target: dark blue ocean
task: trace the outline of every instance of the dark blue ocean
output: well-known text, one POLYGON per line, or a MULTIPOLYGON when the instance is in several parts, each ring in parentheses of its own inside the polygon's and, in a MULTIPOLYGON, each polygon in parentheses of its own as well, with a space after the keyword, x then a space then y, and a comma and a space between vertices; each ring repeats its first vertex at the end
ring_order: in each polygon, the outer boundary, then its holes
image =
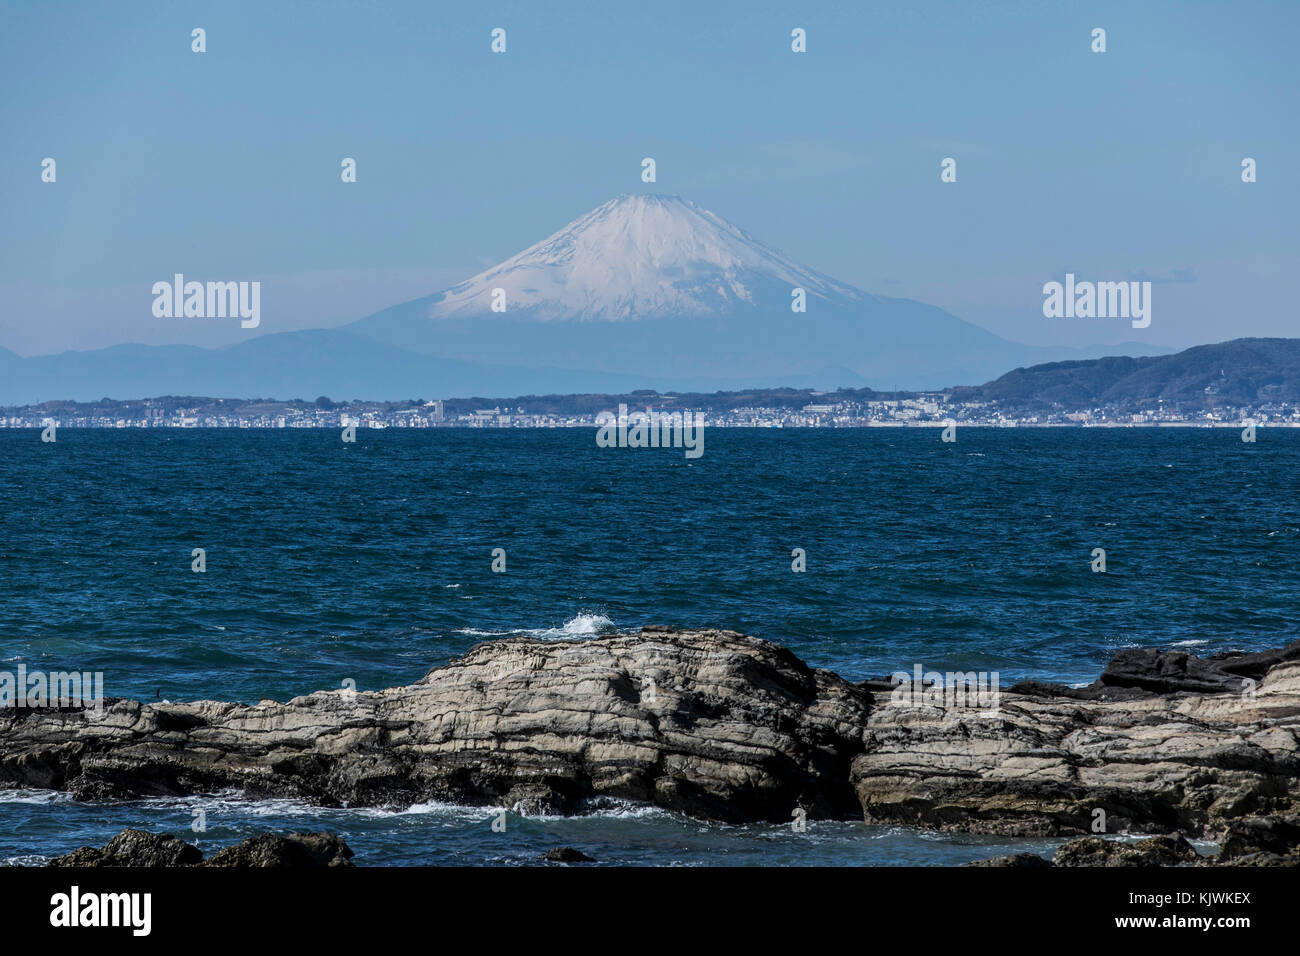
MULTIPOLYGON (((354 680, 360 690, 410 682, 477 642, 520 631, 546 638, 589 637, 651 623, 732 628, 785 644, 811 663, 856 679, 913 668, 999 671, 1003 687, 1022 676, 1085 683, 1121 648, 1261 649, 1300 637, 1300 431, 1259 429, 1257 443, 1242 443, 1238 429, 959 429, 956 443, 942 444, 936 429, 774 430, 706 429, 704 456, 689 461, 680 449, 599 449, 593 430, 359 430, 356 444, 344 444, 336 430, 64 430, 48 445, 35 430, 0 430, 0 669, 103 671, 106 695, 169 700, 286 698, 354 680), (1094 547, 1106 549, 1107 573, 1090 570, 1094 547), (791 572, 793 548, 806 550, 807 572, 791 572), (206 549, 206 573, 191 571, 193 548, 206 549), (492 549, 506 551, 506 573, 492 572, 492 549)), ((329 828, 344 834, 362 864, 529 864, 550 845, 576 845, 603 862, 631 864, 951 864, 1007 851, 1013 843, 847 823, 811 823, 805 835, 784 826, 717 827, 630 805, 579 818, 512 818, 505 834, 491 831, 489 810, 432 805, 397 813, 241 802, 231 796, 84 805, 42 791, 0 792, 0 861, 34 863, 133 826, 174 833, 211 848, 266 829, 329 828), (205 811, 206 833, 190 832, 196 810, 205 811)), ((1053 840, 1027 846, 1049 853, 1053 840)))

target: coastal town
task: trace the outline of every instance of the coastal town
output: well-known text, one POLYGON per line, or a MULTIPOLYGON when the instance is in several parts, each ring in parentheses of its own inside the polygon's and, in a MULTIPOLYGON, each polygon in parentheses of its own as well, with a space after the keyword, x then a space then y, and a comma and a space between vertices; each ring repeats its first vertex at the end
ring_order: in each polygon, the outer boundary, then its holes
POLYGON ((875 393, 865 389, 828 392, 789 389, 685 395, 636 392, 625 395, 535 396, 510 400, 456 399, 385 402, 335 402, 328 399, 281 401, 170 397, 123 401, 105 399, 97 402, 50 401, 36 405, 0 408, 0 427, 11 428, 197 428, 551 428, 595 427, 602 412, 616 412, 620 404, 637 411, 689 411, 702 413, 711 427, 780 428, 933 427, 951 423, 988 427, 1046 427, 1233 426, 1250 422, 1263 426, 1300 426, 1300 405, 1286 402, 1179 405, 1118 403, 1090 408, 1050 407, 963 398, 957 390, 911 393, 875 393))

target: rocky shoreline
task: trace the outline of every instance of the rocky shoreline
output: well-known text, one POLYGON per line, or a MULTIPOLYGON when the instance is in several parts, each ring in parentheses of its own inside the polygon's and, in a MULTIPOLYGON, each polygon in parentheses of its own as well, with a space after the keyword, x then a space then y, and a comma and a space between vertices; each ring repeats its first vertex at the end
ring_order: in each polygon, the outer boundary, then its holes
POLYGON ((1028 681, 1001 691, 996 707, 979 709, 943 699, 901 706, 889 681, 852 682, 809 666, 783 647, 733 632, 647 627, 640 632, 565 642, 516 637, 481 644, 411 685, 372 692, 322 691, 281 703, 106 701, 101 712, 63 708, 0 711, 0 788, 54 788, 88 800, 239 791, 249 798, 292 797, 323 805, 404 807, 431 800, 517 808, 524 813, 574 813, 601 796, 643 802, 703 819, 734 823, 833 818, 975 833, 1086 838, 1058 850, 1056 865, 1194 864, 1182 836, 1219 842, 1225 863, 1300 863, 1300 640, 1275 651, 1198 658, 1182 652, 1124 651, 1116 656, 1096 683, 1081 689, 1028 681), (1126 834, 1167 835, 1149 846, 1096 839, 1126 834))

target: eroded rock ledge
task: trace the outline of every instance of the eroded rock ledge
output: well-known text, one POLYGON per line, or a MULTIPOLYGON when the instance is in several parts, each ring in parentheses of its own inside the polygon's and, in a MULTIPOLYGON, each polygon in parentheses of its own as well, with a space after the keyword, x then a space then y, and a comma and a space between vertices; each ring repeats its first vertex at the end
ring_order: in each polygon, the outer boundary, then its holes
POLYGON ((1286 858, 1295 846, 1300 805, 1300 641, 1269 653, 1205 658, 1175 652, 1127 651, 1117 656, 1097 683, 1079 690, 1029 681, 1002 693, 996 714, 943 706, 899 707, 879 682, 853 683, 805 664, 784 648, 733 632, 649 627, 639 633, 576 641, 541 641, 520 637, 482 644, 412 685, 373 692, 330 691, 254 706, 206 701, 168 705, 112 700, 100 715, 66 710, 0 711, 0 786, 64 789, 86 799, 240 790, 249 797, 290 796, 325 804, 402 806, 433 799, 476 805, 515 806, 526 812, 574 812, 593 797, 644 801, 695 816, 724 821, 788 821, 797 806, 813 818, 862 816, 866 821, 1010 835, 1091 835, 1102 812, 1106 833, 1176 833, 1226 840, 1225 848, 1286 858))
POLYGON ((859 813, 849 776, 849 763, 860 750, 871 695, 827 671, 813 670, 784 648, 733 632, 647 629, 638 634, 563 643, 514 638, 484 643, 411 685, 374 692, 333 691, 252 706, 211 701, 158 705, 115 699, 98 718, 87 712, 35 711, 0 716, 0 785, 59 789, 87 799, 240 790, 250 797, 291 796, 325 804, 404 806, 433 799, 476 805, 519 806, 524 812, 573 812, 587 798, 608 797, 644 801, 700 817, 725 821, 788 820, 799 805, 813 818, 859 813))
POLYGON ((1002 692, 997 715, 983 717, 962 709, 874 707, 864 733, 865 751, 853 759, 852 776, 867 822, 912 824, 931 828, 1030 836, 1179 832, 1218 840, 1234 822, 1300 810, 1300 641, 1276 652, 1200 659, 1180 652, 1128 651, 1119 654, 1097 683, 1080 689, 1030 682, 1002 692))

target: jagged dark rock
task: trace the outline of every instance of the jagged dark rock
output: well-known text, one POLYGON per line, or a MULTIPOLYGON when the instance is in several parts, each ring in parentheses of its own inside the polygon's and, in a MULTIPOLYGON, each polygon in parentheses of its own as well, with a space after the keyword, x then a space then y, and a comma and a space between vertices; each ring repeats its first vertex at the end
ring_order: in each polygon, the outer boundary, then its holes
POLYGON ((1179 834, 1154 837, 1131 843, 1092 837, 1076 840, 1059 847, 1053 857, 1053 865, 1060 867, 1094 866, 1115 867, 1140 866, 1171 866, 1194 863, 1200 859, 1194 847, 1179 834))
POLYGON ((1224 654, 1201 658, 1185 652, 1169 652, 1152 649, 1129 649, 1117 653, 1100 677, 1099 683, 1108 687, 1137 688, 1164 695, 1180 693, 1240 693, 1247 685, 1247 681, 1258 681, 1274 666, 1285 662, 1300 660, 1300 641, 1295 641, 1283 648, 1256 654, 1224 654))
MULTIPOLYGON (((860 816, 865 822, 1017 836, 1089 836, 1100 818, 1108 834, 1180 832, 1225 843, 1224 862, 1286 860, 1295 853, 1300 802, 1300 642, 1260 654, 1224 654, 1202 659, 1178 652, 1123 651, 1088 689, 1025 681, 1004 692, 992 712, 940 703, 904 707, 893 700, 890 681, 851 682, 809 667, 784 648, 733 632, 649 627, 638 633, 570 641, 541 641, 518 637, 482 644, 411 685, 371 693, 319 692, 278 704, 108 702, 100 716, 88 711, 0 711, 0 787, 52 787, 89 799, 240 790, 249 798, 289 796, 324 804, 405 806, 430 800, 517 808, 526 813, 578 812, 589 798, 626 798, 713 820, 787 822, 796 806, 815 818, 860 816)), ((1066 861, 1129 860, 1138 851, 1106 841, 1069 850, 1066 861)), ((250 860, 294 851, 268 844, 243 851, 250 860)), ((1186 862, 1181 849, 1165 859, 1186 862)), ((1139 851, 1154 860, 1158 846, 1139 851)))
POLYGON ((53 867, 172 867, 197 865, 203 858, 199 849, 169 834, 156 834, 129 828, 116 835, 103 848, 83 847, 63 856, 50 860, 47 865, 53 867))
POLYGON ((284 836, 265 834, 249 838, 239 844, 221 849, 206 862, 200 849, 169 834, 155 834, 128 828, 116 835, 102 848, 84 847, 48 862, 49 867, 187 867, 200 866, 223 867, 282 867, 305 868, 351 866, 352 851, 338 835, 326 832, 294 833, 284 836))
POLYGON ((1230 693, 1240 693, 1249 689, 1249 681, 1258 682, 1275 665, 1300 660, 1300 640, 1281 648, 1255 653, 1224 653, 1201 658, 1186 652, 1151 649, 1124 649, 1114 656, 1097 681, 1083 687, 1073 688, 1058 684, 1035 681, 1020 682, 1010 688, 1011 693, 1088 700, 1133 700, 1156 695, 1230 693))
POLYGON ((1248 854, 1230 859, 1215 861, 1224 865, 1237 866, 1286 867, 1300 867, 1300 853, 1293 851, 1285 855, 1263 852, 1248 854))
POLYGON ((573 847, 558 847, 546 851, 541 858, 546 861, 570 864, 575 863, 593 863, 598 861, 573 847))
POLYGON ((1026 852, 999 856, 986 859, 973 861, 965 865, 972 867, 1015 867, 1038 868, 1049 868, 1053 866, 1052 862, 1036 854, 1026 852))
POLYGON ((353 852, 338 835, 326 832, 312 833, 294 833, 284 836, 265 834, 249 838, 239 844, 221 849, 201 865, 210 867, 277 868, 303 868, 352 867, 353 852))
POLYGON ((1229 825, 1221 841, 1219 858, 1223 861, 1235 861, 1254 854, 1265 853, 1282 856, 1293 852, 1300 848, 1300 815, 1279 815, 1270 817, 1258 817, 1235 821, 1229 825))

